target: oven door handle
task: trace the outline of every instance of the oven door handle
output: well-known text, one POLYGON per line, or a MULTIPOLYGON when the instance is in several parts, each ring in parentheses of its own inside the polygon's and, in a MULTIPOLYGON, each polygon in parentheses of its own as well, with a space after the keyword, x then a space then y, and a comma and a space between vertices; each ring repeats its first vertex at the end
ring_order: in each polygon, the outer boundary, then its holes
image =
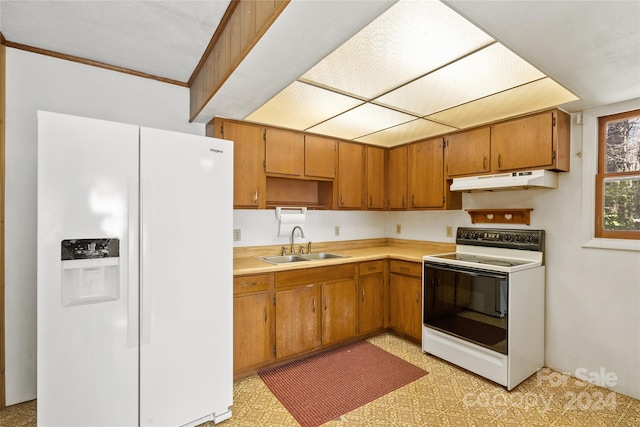
POLYGON ((432 268, 438 270, 449 271, 467 274, 471 276, 478 277, 488 277, 500 279, 505 279, 508 277, 508 273, 502 273, 492 272, 484 270, 474 270, 467 267, 459 267, 447 265, 437 264, 425 263, 425 267, 432 268))

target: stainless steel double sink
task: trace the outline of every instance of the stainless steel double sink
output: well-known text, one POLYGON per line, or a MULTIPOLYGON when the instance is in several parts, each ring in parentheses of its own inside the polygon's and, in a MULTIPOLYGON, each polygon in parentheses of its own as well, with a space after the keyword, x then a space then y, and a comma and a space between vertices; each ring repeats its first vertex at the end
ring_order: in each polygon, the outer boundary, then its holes
POLYGON ((283 264, 308 261, 321 260, 336 258, 342 258, 346 257, 346 256, 329 253, 319 252, 320 253, 302 254, 297 254, 277 256, 255 256, 256 259, 266 262, 274 264, 283 264))

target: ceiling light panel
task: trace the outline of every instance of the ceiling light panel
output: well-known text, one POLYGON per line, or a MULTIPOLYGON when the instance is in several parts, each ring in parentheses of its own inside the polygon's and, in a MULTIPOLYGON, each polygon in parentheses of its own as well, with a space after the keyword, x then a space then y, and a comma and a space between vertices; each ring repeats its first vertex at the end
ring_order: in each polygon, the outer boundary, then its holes
POLYGON ((545 78, 540 80, 481 99, 428 116, 427 118, 459 128, 467 128, 531 112, 554 107, 569 102, 577 100, 576 96, 549 78, 545 78))
POLYGON ((299 130, 303 130, 363 103, 363 101, 296 81, 290 85, 261 107, 248 116, 245 120, 276 126, 299 130))
POLYGON ((347 139, 352 139, 390 127, 413 120, 416 117, 403 113, 399 112, 375 105, 369 104, 364 104, 333 118, 308 129, 311 132, 347 139))
POLYGON ((545 75, 500 44, 496 43, 393 91, 375 100, 375 103, 392 106, 416 115, 424 116, 500 92, 527 83, 543 78, 545 75))
POLYGON ((423 119, 418 119, 368 135, 356 139, 356 141, 375 145, 389 147, 400 144, 419 140, 455 131, 457 129, 430 121, 423 119))
POLYGON ((372 99, 414 79, 493 42, 492 38, 440 2, 431 1, 401 0, 395 5, 302 76, 301 80, 311 81, 327 87, 368 99, 372 99))

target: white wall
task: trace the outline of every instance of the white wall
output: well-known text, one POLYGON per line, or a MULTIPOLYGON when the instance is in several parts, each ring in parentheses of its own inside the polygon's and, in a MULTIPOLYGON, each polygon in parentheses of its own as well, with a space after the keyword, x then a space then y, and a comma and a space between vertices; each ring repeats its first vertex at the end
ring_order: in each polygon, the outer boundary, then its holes
POLYGON ((13 49, 6 48, 6 65, 6 224, 5 271, 6 385, 8 405, 36 398, 36 182, 37 162, 37 128, 36 111, 40 109, 203 135, 205 130, 203 125, 188 123, 189 92, 186 88, 13 49))

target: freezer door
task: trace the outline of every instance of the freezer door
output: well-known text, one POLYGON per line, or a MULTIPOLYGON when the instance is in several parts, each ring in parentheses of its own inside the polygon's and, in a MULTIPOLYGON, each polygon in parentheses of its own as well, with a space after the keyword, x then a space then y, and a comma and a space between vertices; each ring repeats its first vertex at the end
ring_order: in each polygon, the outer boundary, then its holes
POLYGON ((232 193, 233 146, 231 142, 198 136, 141 128, 141 237, 142 241, 141 286, 141 336, 140 414, 142 426, 181 426, 212 419, 222 420, 229 416, 232 402, 232 193))
POLYGON ((39 426, 131 426, 138 424, 137 265, 137 217, 138 127, 134 126, 40 111, 38 115, 38 174, 37 321, 38 369, 37 390, 39 426))

